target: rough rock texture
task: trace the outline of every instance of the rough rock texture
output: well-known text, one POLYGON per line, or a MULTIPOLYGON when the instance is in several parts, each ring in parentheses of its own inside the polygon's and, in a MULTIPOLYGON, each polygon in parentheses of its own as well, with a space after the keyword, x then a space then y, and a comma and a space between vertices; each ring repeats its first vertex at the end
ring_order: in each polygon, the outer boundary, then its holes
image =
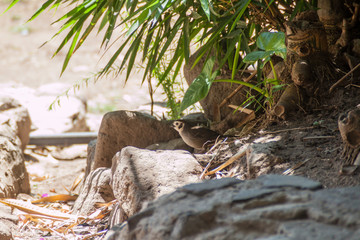
POLYGON ((80 158, 87 158, 87 149, 86 145, 80 144, 73 144, 75 145, 65 146, 59 146, 51 152, 51 156, 59 160, 72 160, 80 158))
POLYGON ((31 129, 31 120, 27 109, 21 105, 18 101, 10 97, 4 96, 0 96, 0 125, 8 125, 14 132, 16 136, 18 136, 20 143, 19 143, 22 150, 24 150, 29 141, 29 136, 31 129))
POLYGON ((226 178, 218 180, 211 180, 203 183, 187 185, 171 194, 163 196, 148 205, 146 209, 131 217, 124 224, 116 226, 110 230, 105 238, 106 240, 125 239, 180 239, 184 240, 191 239, 222 239, 231 240, 235 239, 248 240, 252 239, 261 240, 322 240, 327 239, 338 240, 349 239, 354 240, 359 238, 360 216, 360 186, 354 187, 334 189, 321 189, 321 184, 306 178, 296 176, 264 175, 255 180, 242 181, 232 178, 226 178))
POLYGON ((94 162, 94 158, 95 154, 96 146, 97 139, 93 139, 95 140, 90 141, 87 147, 87 157, 85 173, 85 177, 87 177, 91 170, 92 163, 94 162))
POLYGON ((183 138, 176 138, 178 139, 173 139, 167 142, 157 143, 151 145, 146 147, 146 149, 151 150, 180 150, 193 151, 193 148, 189 147, 182 139, 183 138))
POLYGON ((146 201, 152 201, 160 196, 171 192, 178 188, 190 183, 198 181, 198 176, 202 169, 199 164, 189 152, 179 150, 175 151, 155 151, 140 149, 133 147, 126 147, 116 154, 113 159, 111 185, 116 199, 120 201, 122 209, 127 216, 131 216, 138 212, 146 201))
POLYGON ((90 169, 93 170, 99 167, 111 167, 111 160, 113 156, 125 146, 133 146, 143 148, 155 143, 167 141, 178 137, 178 133, 170 127, 170 123, 163 121, 159 121, 152 117, 138 112, 124 111, 117 111, 113 112, 110 112, 104 115, 98 134, 95 153, 94 160, 90 169))
POLYGON ((258 139, 251 144, 247 148, 246 154, 247 164, 247 170, 248 178, 254 178, 263 174, 267 173, 276 165, 282 162, 283 160, 275 155, 275 150, 278 143, 279 138, 264 137, 258 139))
POLYGON ((3 240, 8 240, 13 239, 13 237, 14 233, 17 228, 16 223, 17 225, 18 220, 18 216, 13 214, 12 213, 11 207, 9 207, 4 205, 0 205, 0 239, 3 240))
POLYGON ((21 149, 16 145, 14 145, 12 140, 7 137, 0 136, 0 191, 0 198, 9 197, 15 197, 19 192, 25 193, 29 193, 30 191, 29 177, 27 172, 25 166, 24 158, 21 149))
POLYGON ((73 209, 73 213, 80 215, 86 216, 96 210, 95 203, 103 203, 112 201, 114 198, 113 192, 109 184, 111 177, 111 169, 107 168, 98 168, 89 174, 82 188, 78 198, 75 202, 73 209))

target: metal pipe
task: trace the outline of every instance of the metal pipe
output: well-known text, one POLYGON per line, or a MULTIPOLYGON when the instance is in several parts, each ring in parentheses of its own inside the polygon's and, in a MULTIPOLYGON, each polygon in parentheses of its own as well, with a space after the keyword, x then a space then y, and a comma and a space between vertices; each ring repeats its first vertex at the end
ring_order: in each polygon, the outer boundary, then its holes
POLYGON ((28 144, 29 145, 47 146, 56 145, 62 145, 83 144, 87 144, 92 140, 97 138, 97 132, 67 132, 69 133, 47 134, 30 134, 30 140, 28 144))

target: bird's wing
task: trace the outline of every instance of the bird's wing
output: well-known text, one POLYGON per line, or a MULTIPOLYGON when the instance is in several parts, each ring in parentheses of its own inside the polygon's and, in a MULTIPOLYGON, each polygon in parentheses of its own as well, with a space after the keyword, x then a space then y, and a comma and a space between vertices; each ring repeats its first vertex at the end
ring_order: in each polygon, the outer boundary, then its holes
POLYGON ((203 127, 198 126, 190 128, 194 130, 193 132, 196 137, 202 137, 206 136, 206 137, 210 139, 208 140, 215 139, 221 134, 219 134, 209 129, 203 127))

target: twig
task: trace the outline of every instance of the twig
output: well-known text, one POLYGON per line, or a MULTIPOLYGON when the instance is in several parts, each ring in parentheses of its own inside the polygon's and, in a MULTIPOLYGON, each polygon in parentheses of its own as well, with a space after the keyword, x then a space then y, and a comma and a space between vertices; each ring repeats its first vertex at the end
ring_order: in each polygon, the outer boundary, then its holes
MULTIPOLYGON (((230 94, 219 104, 219 108, 220 108, 226 104, 240 89, 241 91, 241 88, 245 85, 240 85, 230 94)), ((254 71, 248 78, 244 79, 244 82, 248 82, 249 81, 256 75, 257 71, 254 71)))
POLYGON ((247 146, 243 148, 245 149, 240 150, 238 153, 233 156, 228 160, 224 163, 218 167, 207 173, 204 175, 206 176, 214 174, 219 171, 223 169, 231 164, 235 161, 240 158, 246 154, 247 147, 247 146))
POLYGON ((353 84, 349 84, 349 86, 351 86, 355 87, 360 88, 360 85, 353 84))
MULTIPOLYGON (((203 178, 207 175, 205 174, 207 170, 208 170, 216 156, 218 156, 218 154, 220 150, 220 148, 218 148, 216 154, 214 154, 214 155, 210 160, 204 169, 201 175, 200 174, 200 179, 205 179, 203 178)), ((214 148, 222 143, 224 143, 227 139, 226 137, 224 140, 220 142, 220 141, 213 146, 208 152, 212 151, 214 148)))
POLYGON ((254 110, 249 109, 241 107, 242 106, 238 106, 230 104, 230 105, 227 106, 235 110, 240 110, 240 111, 245 113, 249 115, 255 112, 254 111, 254 110))
POLYGON ((312 136, 308 137, 305 137, 301 139, 305 141, 307 140, 322 139, 331 139, 336 137, 334 136, 312 136))
POLYGON ((340 79, 330 87, 329 91, 330 95, 334 89, 340 84, 351 74, 360 67, 360 63, 359 63, 340 79))
POLYGON ((285 129, 280 130, 271 132, 262 132, 265 134, 272 134, 284 132, 290 131, 301 130, 312 129, 315 127, 313 126, 309 127, 301 127, 297 128, 285 129))
POLYGON ((284 175, 289 175, 294 173, 294 171, 302 166, 311 159, 305 159, 305 160, 288 169, 281 174, 284 175))

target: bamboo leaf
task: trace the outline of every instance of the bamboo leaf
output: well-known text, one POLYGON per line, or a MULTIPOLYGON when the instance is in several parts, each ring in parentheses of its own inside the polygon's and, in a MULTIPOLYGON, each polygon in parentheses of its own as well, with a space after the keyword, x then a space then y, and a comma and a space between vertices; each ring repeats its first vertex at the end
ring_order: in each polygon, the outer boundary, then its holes
POLYGON ((79 30, 80 31, 77 31, 73 39, 72 44, 71 44, 68 52, 64 61, 62 69, 60 76, 62 75, 66 68, 70 59, 73 54, 78 38, 80 34, 81 28, 81 26, 79 30))
POLYGON ((9 6, 0 16, 4 14, 9 10, 16 4, 20 1, 18 0, 13 0, 9 6))
MULTIPOLYGON (((55 0, 49 0, 45 2, 33 15, 27 22, 29 22, 36 18, 36 17, 51 5, 55 0)), ((15 0, 17 1, 19 0, 15 0)))
MULTIPOLYGON (((190 45, 189 22, 188 18, 185 16, 184 20, 183 31, 184 52, 185 60, 186 64, 188 62, 190 54, 190 45)), ((203 0, 205 1, 207 0, 203 0)))
POLYGON ((141 41, 143 35, 143 31, 142 33, 138 35, 132 46, 131 52, 132 51, 128 64, 126 76, 125 82, 127 82, 127 81, 129 77, 134 64, 134 62, 136 58, 141 41))

